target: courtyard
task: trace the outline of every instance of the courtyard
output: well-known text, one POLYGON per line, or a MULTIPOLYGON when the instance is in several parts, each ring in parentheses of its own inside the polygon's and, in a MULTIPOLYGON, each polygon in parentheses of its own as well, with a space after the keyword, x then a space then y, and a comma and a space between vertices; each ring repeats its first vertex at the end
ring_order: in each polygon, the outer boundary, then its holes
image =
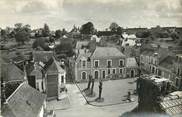
POLYGON ((95 82, 94 84, 94 88, 93 92, 95 93, 95 96, 87 96, 84 92, 83 90, 87 88, 87 84, 89 83, 78 83, 78 86, 82 92, 83 96, 84 94, 86 98, 89 103, 98 106, 106 106, 115 105, 119 104, 126 103, 126 99, 128 92, 131 92, 132 95, 131 96, 132 99, 137 102, 137 96, 133 94, 136 88, 136 78, 130 78, 126 79, 114 80, 103 81, 102 92, 102 96, 100 97, 104 98, 104 101, 99 103, 94 100, 98 97, 99 93, 99 82, 95 82))
POLYGON ((74 116, 75 117, 86 117, 84 116, 91 117, 93 116, 98 117, 104 116, 107 117, 118 117, 122 115, 123 113, 128 112, 136 108, 138 104, 137 101, 137 96, 132 94, 132 93, 135 90, 136 84, 134 77, 133 79, 128 79, 114 80, 104 81, 103 84, 103 89, 102 96, 104 99, 104 101, 99 103, 99 102, 94 101, 98 96, 98 82, 95 82, 94 89, 95 97, 86 97, 83 91, 87 86, 87 83, 69 84, 67 84, 68 94, 67 92, 68 97, 64 100, 47 102, 47 107, 54 110, 57 117, 61 116, 70 117, 74 116), (134 100, 133 102, 129 102, 125 101, 128 90, 129 91, 131 92, 131 96, 134 100), (87 100, 89 103, 88 105, 86 102, 87 100), (85 100, 84 96, 85 97, 87 98, 85 100))

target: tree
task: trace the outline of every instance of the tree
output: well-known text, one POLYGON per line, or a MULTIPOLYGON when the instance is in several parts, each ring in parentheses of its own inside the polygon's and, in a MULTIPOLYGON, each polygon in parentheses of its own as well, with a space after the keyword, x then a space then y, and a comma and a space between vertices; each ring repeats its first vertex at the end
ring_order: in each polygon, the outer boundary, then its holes
POLYGON ((117 34, 120 35, 123 33, 123 28, 119 26, 117 29, 117 34))
POLYGON ((120 26, 116 23, 114 22, 110 24, 109 28, 112 32, 116 32, 118 27, 120 26))
POLYGON ((73 43, 72 40, 68 39, 62 39, 60 44, 56 46, 55 51, 57 54, 63 54, 67 56, 68 57, 70 57, 74 55, 73 47, 73 43))
POLYGON ((93 34, 95 29, 94 30, 94 26, 92 22, 88 22, 88 23, 82 25, 80 31, 81 34, 93 34))
POLYGON ((50 49, 46 41, 47 40, 42 37, 41 37, 39 38, 38 38, 33 42, 32 47, 34 49, 38 49, 40 47, 45 51, 50 51, 50 49))
POLYGON ((31 31, 31 26, 28 24, 24 25, 23 27, 25 31, 30 33, 31 31))
POLYGON ((50 30, 48 25, 46 24, 44 24, 44 27, 42 33, 43 36, 46 37, 50 35, 50 30))
POLYGON ((15 38, 18 43, 24 44, 25 41, 29 41, 30 33, 31 32, 30 25, 28 24, 24 25, 21 23, 17 23, 16 25, 15 23, 15 28, 13 34, 14 36, 15 34, 15 38))
POLYGON ((1 40, 6 41, 7 41, 7 34, 6 30, 2 29, 0 35, 1 33, 1 40))
POLYGON ((18 31, 15 35, 15 38, 18 43, 24 44, 25 41, 29 41, 29 35, 30 37, 29 33, 24 30, 22 30, 18 31))
POLYGON ((57 39, 61 37, 62 35, 62 34, 61 30, 56 30, 55 33, 55 38, 57 38, 57 39))
POLYGON ((15 30, 16 32, 20 31, 23 25, 22 23, 17 23, 13 26, 15 26, 15 30))
POLYGON ((62 35, 66 35, 67 32, 65 28, 63 28, 62 31, 62 35))
POLYGON ((141 38, 146 38, 150 36, 151 35, 150 31, 144 31, 142 32, 138 32, 136 33, 136 37, 141 38))

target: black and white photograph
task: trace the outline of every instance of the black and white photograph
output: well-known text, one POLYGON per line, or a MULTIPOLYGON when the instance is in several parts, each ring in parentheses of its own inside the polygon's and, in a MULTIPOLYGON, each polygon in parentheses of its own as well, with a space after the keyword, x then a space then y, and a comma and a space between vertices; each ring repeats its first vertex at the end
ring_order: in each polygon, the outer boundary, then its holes
POLYGON ((182 0, 0 0, 0 75, 1 79, 0 102, 0 117, 182 117, 182 0))

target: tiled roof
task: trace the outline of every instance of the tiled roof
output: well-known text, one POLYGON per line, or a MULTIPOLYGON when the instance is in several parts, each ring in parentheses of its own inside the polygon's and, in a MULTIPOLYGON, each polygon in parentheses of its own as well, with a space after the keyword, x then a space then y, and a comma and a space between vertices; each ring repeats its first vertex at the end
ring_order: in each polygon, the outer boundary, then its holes
POLYGON ((114 47, 96 47, 96 48, 93 54, 92 55, 93 58, 97 58, 112 57, 125 57, 125 55, 116 48, 114 47))
POLYGON ((126 61, 126 67, 137 67, 137 63, 135 58, 127 58, 126 61))
POLYGON ((172 93, 168 96, 163 99, 164 100, 160 102, 160 105, 163 111, 164 111, 168 114, 173 116, 174 115, 182 114, 182 92, 179 92, 179 90, 176 94, 175 92, 173 93, 172 93))
POLYGON ((46 95, 43 94, 38 91, 30 86, 26 83, 22 83, 15 91, 7 100, 7 103, 3 109, 2 114, 7 117, 37 117, 43 105, 46 98, 46 95))
POLYGON ((51 51, 34 51, 33 53, 33 57, 35 62, 41 62, 39 61, 44 62, 48 62, 51 57, 53 56, 53 52, 51 51))

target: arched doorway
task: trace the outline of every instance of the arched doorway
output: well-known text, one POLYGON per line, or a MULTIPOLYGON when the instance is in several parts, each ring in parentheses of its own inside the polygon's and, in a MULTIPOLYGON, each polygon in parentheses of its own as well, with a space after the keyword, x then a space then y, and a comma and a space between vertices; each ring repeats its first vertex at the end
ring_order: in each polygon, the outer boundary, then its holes
POLYGON ((97 71, 95 71, 94 75, 96 80, 97 79, 99 78, 99 72, 97 71))
POLYGON ((134 70, 131 70, 131 77, 134 77, 134 70))
POLYGON ((82 80, 85 80, 86 78, 86 72, 82 72, 82 80))

